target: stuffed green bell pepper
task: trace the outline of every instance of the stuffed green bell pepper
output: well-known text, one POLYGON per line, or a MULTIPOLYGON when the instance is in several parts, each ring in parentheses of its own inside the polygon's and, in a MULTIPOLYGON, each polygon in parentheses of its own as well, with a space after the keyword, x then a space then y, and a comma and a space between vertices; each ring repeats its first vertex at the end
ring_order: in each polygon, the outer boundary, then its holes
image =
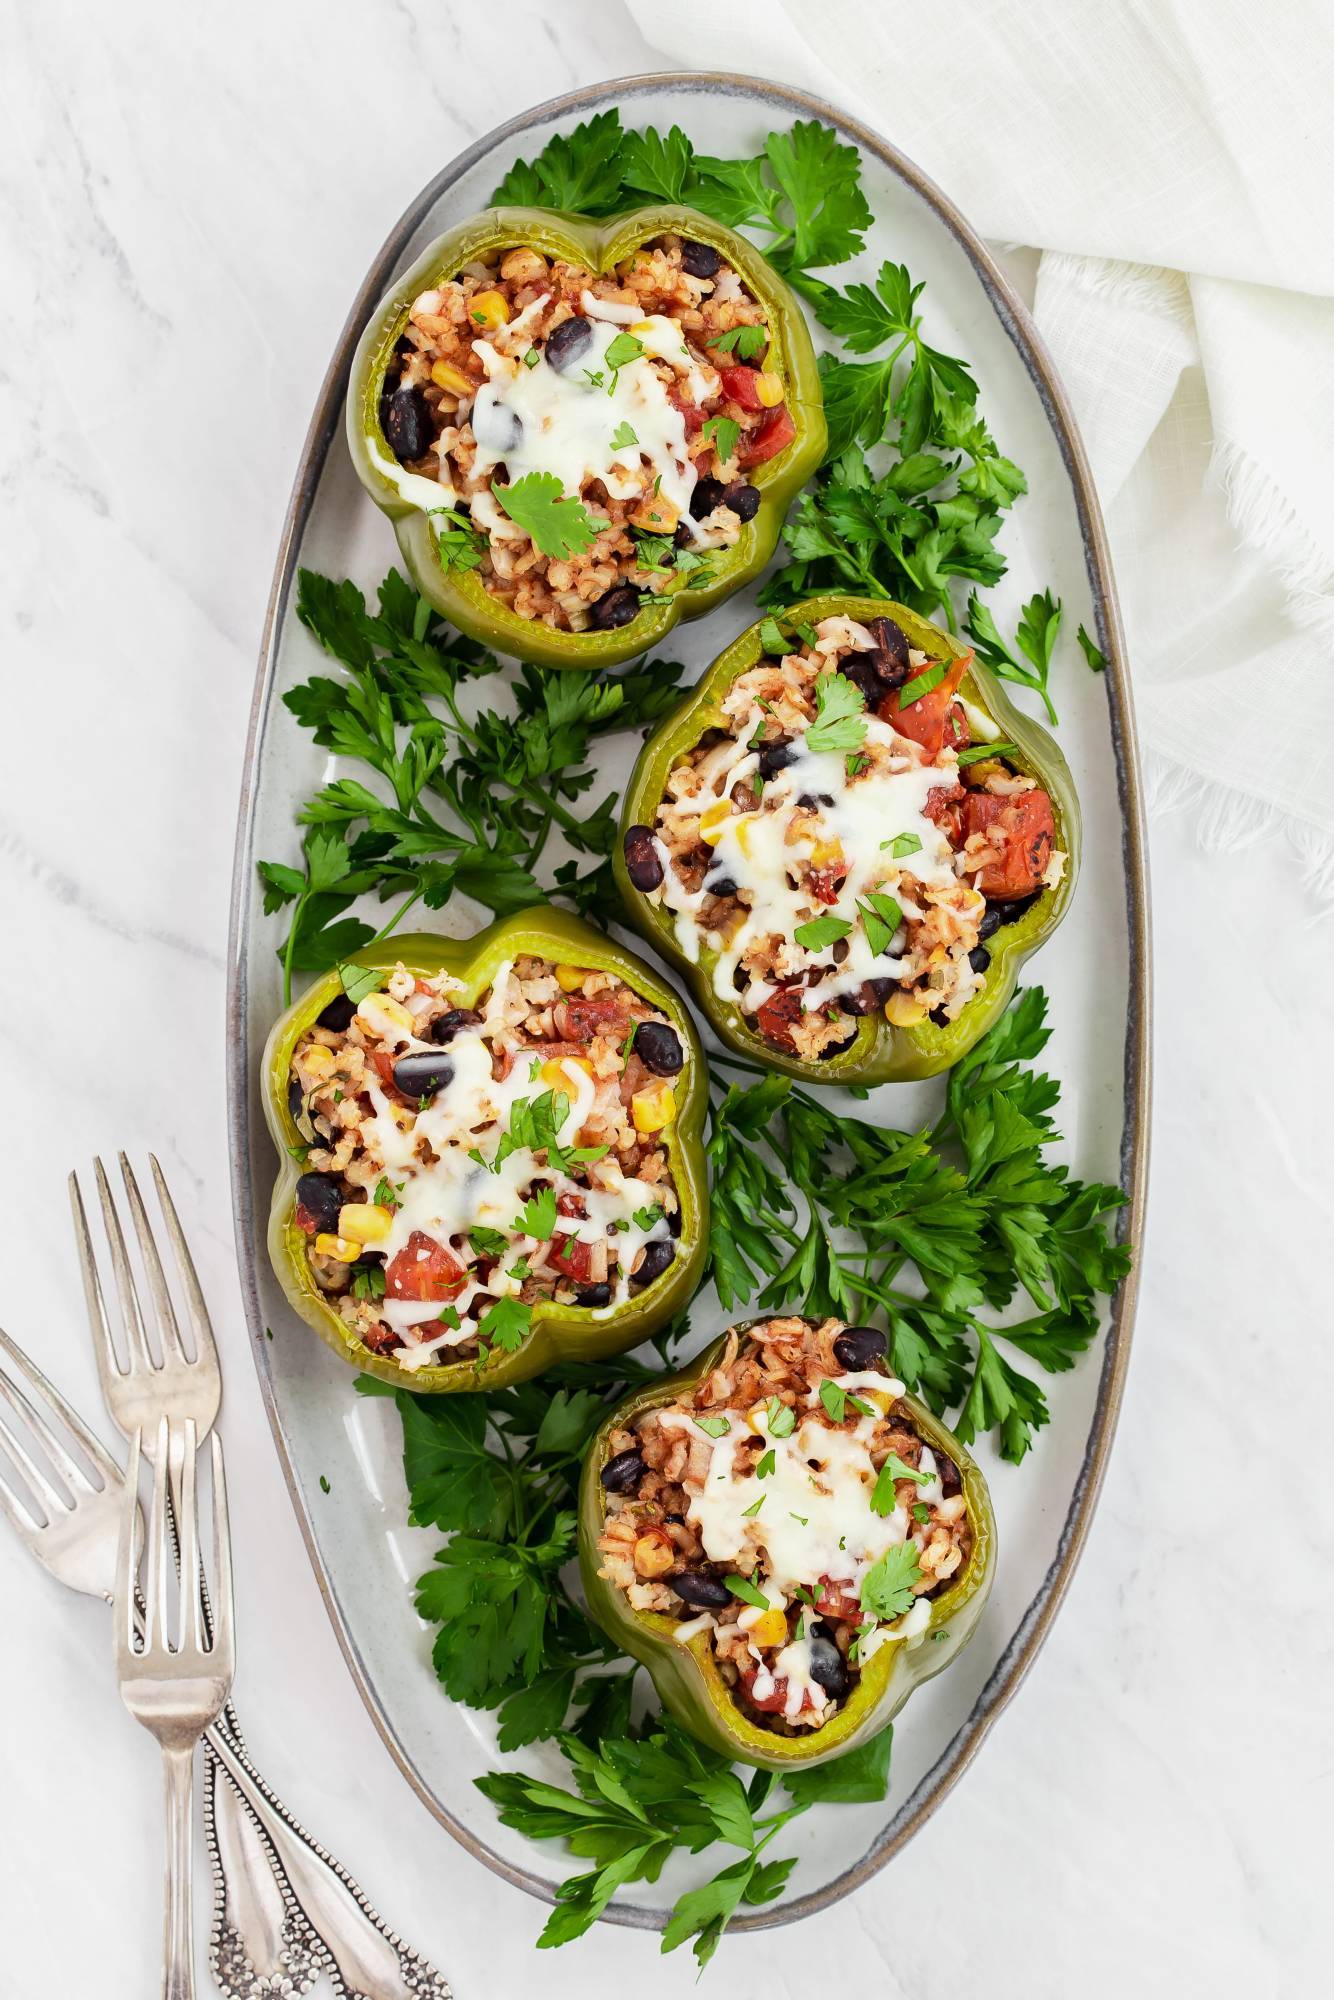
POLYGON ((341 1356, 360 1369, 418 1392, 488 1389, 530 1378, 558 1359, 600 1359, 646 1339, 693 1294, 706 1252, 708 1227, 701 1135, 707 1085, 699 1045, 683 1004, 641 961, 574 917, 543 907, 501 920, 466 942, 418 933, 367 948, 318 982, 277 1022, 263 1059, 267 1117, 282 1159, 268 1238, 274 1268, 294 1308, 341 1356))
POLYGON ((642 934, 685 970, 701 1008, 721 1038, 737 1052, 810 1082, 866 1085, 927 1076, 954 1065, 994 1022, 1013 994, 1020 964, 1055 929, 1070 901, 1078 862, 1079 813, 1070 774, 1051 737, 1012 706, 995 677, 959 642, 895 602, 827 596, 802 603, 742 633, 644 747, 626 792, 615 872, 630 916, 642 934))
POLYGON ((368 323, 353 363, 347 406, 348 439, 359 478, 392 522, 418 590, 463 632, 497 650, 548 667, 603 667, 635 657, 757 575, 772 554, 788 502, 822 457, 826 436, 816 362, 800 303, 760 254, 739 235, 687 208, 661 204, 602 223, 539 208, 493 208, 439 238, 392 287, 368 323))
POLYGON ((591 1614, 614 1641, 647 1667, 666 1709, 703 1741, 731 1757, 777 1771, 813 1764, 843 1753, 885 1727, 917 1684, 946 1666, 974 1630, 991 1584, 995 1526, 983 1477, 950 1432, 889 1374, 882 1332, 833 1320, 779 1316, 732 1328, 683 1372, 638 1390, 611 1415, 589 1449, 581 1488, 580 1561, 591 1614))

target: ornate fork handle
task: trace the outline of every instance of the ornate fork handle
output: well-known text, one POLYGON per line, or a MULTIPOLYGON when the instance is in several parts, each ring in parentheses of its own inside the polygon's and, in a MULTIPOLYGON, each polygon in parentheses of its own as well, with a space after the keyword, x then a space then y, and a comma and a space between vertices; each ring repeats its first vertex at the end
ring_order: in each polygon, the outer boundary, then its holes
POLYGON ((302 1995, 326 1972, 340 2000, 451 2000, 451 1988, 440 1973, 389 1929, 346 1869, 309 1836, 250 1761, 230 1706, 206 1736, 206 1826, 215 1884, 215 1910, 209 1960, 224 2000, 257 2000, 269 1995, 302 1995), (261 1851, 271 1880, 255 1865, 261 1851))

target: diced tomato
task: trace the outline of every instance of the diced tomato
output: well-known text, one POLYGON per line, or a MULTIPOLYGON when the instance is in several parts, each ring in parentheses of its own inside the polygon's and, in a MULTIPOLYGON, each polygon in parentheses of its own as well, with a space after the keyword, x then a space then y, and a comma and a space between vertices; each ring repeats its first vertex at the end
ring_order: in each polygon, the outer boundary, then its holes
POLYGON ((824 1575, 819 1581, 815 1605, 817 1615, 845 1622, 858 1622, 862 1616, 860 1601, 853 1592, 850 1583, 836 1581, 824 1575))
MULTIPOLYGON (((786 1708, 789 1683, 785 1677, 773 1678, 770 1692, 761 1697, 754 1693, 754 1684, 761 1669, 753 1667, 743 1671, 741 1677, 743 1687, 752 1706, 763 1713, 782 1713, 786 1708)), ((809 1690, 804 1688, 800 1708, 805 1709, 815 1706, 809 1690)))
POLYGON ((593 1245, 578 1238, 557 1233, 552 1239, 551 1261, 559 1265, 564 1274, 578 1282, 585 1282, 590 1276, 593 1245))
POLYGON ((681 383, 676 383, 668 392, 668 399, 680 412, 683 418, 685 430, 688 438, 697 434, 703 425, 704 419, 702 409, 687 395, 681 383))
POLYGON ((420 1230, 411 1233, 406 1244, 391 1261, 386 1271, 386 1296, 393 1299, 443 1303, 458 1295, 466 1280, 466 1270, 447 1247, 420 1230))
POLYGON ((933 788, 928 794, 922 810, 925 817, 941 828, 951 845, 956 848, 962 845, 962 833, 960 807, 967 795, 964 786, 957 784, 933 788))
POLYGON ((585 1218, 587 1213, 586 1202, 582 1196, 566 1190, 557 1196, 557 1211, 559 1215, 569 1218, 585 1218))
POLYGON ((955 701, 947 712, 945 741, 947 746, 957 751, 968 746, 971 740, 971 735, 966 714, 960 703, 955 701))
POLYGON ((372 1062, 382 1081, 388 1088, 395 1088, 393 1072, 396 1059, 393 1053, 382 1048, 377 1048, 370 1051, 372 1062))
POLYGON ((587 1046, 600 1034, 619 1033, 628 1019, 622 1002, 614 996, 600 995, 592 997, 575 997, 564 1001, 557 1006, 553 1018, 558 1033, 567 1041, 581 1047, 587 1046))
POLYGON ((1011 900, 1029 895, 1041 887, 1054 845, 1055 829, 1050 796, 1040 788, 1009 796, 970 790, 963 806, 964 837, 984 833, 1002 857, 997 862, 990 862, 973 878, 976 886, 988 899, 1011 900))
POLYGON ((926 693, 912 700, 913 688, 922 675, 935 670, 939 662, 930 662, 900 688, 889 693, 879 705, 878 714, 892 725, 898 733, 918 743, 932 756, 937 756, 949 739, 950 729, 949 717, 956 692, 973 655, 969 651, 951 664, 941 680, 926 693), (907 706, 901 705, 907 697, 907 706))
POLYGON ((742 365, 730 365, 720 371, 724 394, 749 412, 757 412, 763 407, 758 394, 758 372, 753 368, 742 365))
POLYGON ((740 449, 740 465, 749 468, 769 460, 785 449, 796 437, 796 425, 785 403, 768 410, 760 424, 743 443, 740 449))
POLYGON ((756 1018, 761 1035, 778 1047, 792 1050, 796 1048, 791 1026, 802 1017, 803 1007, 800 988, 785 987, 780 989, 759 1007, 756 1018))
POLYGON ((320 1231, 324 1226, 320 1218, 298 1201, 293 1212, 293 1218, 297 1226, 305 1233, 312 1236, 320 1231))
POLYGON ((810 870, 807 877, 807 887, 813 899, 828 906, 832 906, 838 901, 842 882, 849 871, 846 864, 839 869, 823 868, 810 870))

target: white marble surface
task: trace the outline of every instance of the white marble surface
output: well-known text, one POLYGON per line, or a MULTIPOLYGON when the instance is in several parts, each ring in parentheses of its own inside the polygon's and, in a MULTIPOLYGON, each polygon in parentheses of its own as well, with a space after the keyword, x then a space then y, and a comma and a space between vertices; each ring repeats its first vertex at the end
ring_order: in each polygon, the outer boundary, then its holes
MULTIPOLYGON (((260 1760, 314 1829, 357 1868, 379 1905, 451 1974, 461 2000, 634 1988, 645 1996, 690 1990, 688 1958, 658 1959, 656 1939, 606 1928, 555 1958, 530 1955, 541 1910, 475 1865, 412 1800, 347 1679, 288 1506, 243 1342, 226 1197, 221 1008, 232 823, 255 651, 278 529, 319 371, 370 255, 417 186, 469 139, 536 98, 654 63, 613 0, 511 7, 464 24, 424 0, 185 9, 145 0, 96 11, 64 0, 21 10, 0 12, 0 413, 5 678, 0 893, 10 945, 0 969, 7 1037, 0 1314, 90 1411, 97 1405, 64 1209, 63 1174, 98 1150, 159 1148, 183 1202, 229 1358, 225 1415, 246 1658, 242 1695, 260 1760), (393 115, 394 146, 350 143, 378 112, 393 115)), ((722 1973, 747 2000, 827 1988, 832 1974, 891 1999, 963 1992, 990 2000, 1311 1993, 1328 1989, 1333 1512, 1324 1429, 1331 1396, 1329 1060, 1334 931, 1301 890, 1285 844, 1205 856, 1180 815, 1153 822, 1159 1073, 1149 1251, 1130 1387, 1101 1512, 1054 1637, 960 1790, 892 1869, 830 1915, 725 1949, 722 1973)), ((113 1692, 104 1612, 60 1591, 0 1535, 0 1997, 54 1990, 124 2000, 153 1990, 158 1965, 159 1815, 155 1753, 113 1692)))

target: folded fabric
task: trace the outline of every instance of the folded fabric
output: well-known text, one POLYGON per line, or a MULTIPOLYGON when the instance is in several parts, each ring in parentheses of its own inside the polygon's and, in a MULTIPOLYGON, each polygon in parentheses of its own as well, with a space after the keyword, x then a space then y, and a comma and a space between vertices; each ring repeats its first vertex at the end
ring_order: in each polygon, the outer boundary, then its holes
POLYGON ((1311 872, 1334 885, 1334 401, 1334 235, 1322 224, 1334 211, 1334 23, 1318 0, 1259 10, 1232 0, 1032 0, 1018 12, 1004 0, 953 11, 831 0, 812 10, 789 0, 734 0, 724 14, 703 0, 680 0, 669 10, 626 0, 644 35, 684 65, 770 75, 846 106, 917 161, 989 240, 1040 249, 1033 312, 1070 393, 1106 514, 1125 619, 1140 725, 1162 808, 1189 803, 1211 844, 1231 845, 1285 823, 1311 872))

